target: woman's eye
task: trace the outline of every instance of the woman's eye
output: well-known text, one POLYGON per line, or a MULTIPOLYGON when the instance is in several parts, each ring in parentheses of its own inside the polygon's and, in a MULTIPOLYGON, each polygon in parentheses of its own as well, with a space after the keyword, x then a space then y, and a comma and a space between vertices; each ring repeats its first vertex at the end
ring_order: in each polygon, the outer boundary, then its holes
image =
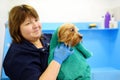
POLYGON ((29 22, 27 23, 25 24, 28 25, 31 23, 29 22))
POLYGON ((40 20, 38 19, 37 17, 35 20, 36 22, 40 20))
POLYGON ((30 21, 26 22, 25 26, 26 25, 28 25, 32 23, 33 22, 30 21))

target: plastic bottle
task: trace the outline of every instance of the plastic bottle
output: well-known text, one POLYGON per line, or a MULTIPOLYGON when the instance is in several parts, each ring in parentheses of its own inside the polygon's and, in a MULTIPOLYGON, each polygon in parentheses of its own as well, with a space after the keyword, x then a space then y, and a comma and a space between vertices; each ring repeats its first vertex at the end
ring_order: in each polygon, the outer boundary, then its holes
POLYGON ((105 23, 104 21, 105 28, 109 28, 109 23, 111 19, 111 16, 109 12, 108 11, 105 15, 105 23))
POLYGON ((100 29, 104 29, 104 17, 103 15, 100 19, 100 29))
POLYGON ((118 26, 117 20, 116 22, 115 19, 113 15, 112 15, 109 25, 110 28, 117 28, 118 26))

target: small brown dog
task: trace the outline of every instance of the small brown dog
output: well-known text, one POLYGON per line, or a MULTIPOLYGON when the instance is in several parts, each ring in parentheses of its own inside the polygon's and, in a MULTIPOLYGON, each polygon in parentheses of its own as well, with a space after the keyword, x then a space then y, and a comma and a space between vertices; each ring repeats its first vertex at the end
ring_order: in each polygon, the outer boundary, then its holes
POLYGON ((70 57, 66 59, 62 64, 58 75, 57 80, 92 80, 90 79, 91 75, 90 72, 90 68, 86 61, 86 59, 90 57, 91 55, 91 53, 85 48, 84 47, 81 43, 82 39, 82 35, 79 33, 77 28, 74 24, 70 23, 67 23, 63 24, 59 27, 57 29, 53 35, 50 43, 50 54, 48 59, 48 63, 49 63, 53 60, 54 56, 54 51, 56 47, 60 45, 61 41, 62 42, 66 45, 69 46, 70 50, 73 50, 74 52, 74 53, 70 55, 72 56, 68 56, 70 57))
POLYGON ((64 42, 65 44, 65 45, 73 47, 74 46, 80 42, 81 40, 82 42, 82 36, 78 31, 78 29, 74 24, 70 23, 64 23, 66 24, 62 24, 59 29, 58 32, 58 41, 60 42, 64 42))

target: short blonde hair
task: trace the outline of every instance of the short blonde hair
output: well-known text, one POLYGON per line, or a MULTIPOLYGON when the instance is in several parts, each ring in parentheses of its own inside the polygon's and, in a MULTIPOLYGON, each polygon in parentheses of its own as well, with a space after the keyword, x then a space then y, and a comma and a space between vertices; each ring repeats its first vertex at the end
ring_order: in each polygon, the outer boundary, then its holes
POLYGON ((12 41, 18 43, 22 42, 23 38, 24 39, 22 35, 21 36, 20 27, 23 22, 24 22, 27 17, 33 17, 37 19, 39 19, 39 17, 36 10, 31 6, 29 5, 21 4, 23 5, 16 6, 11 9, 9 13, 9 17, 8 21, 10 34, 12 38, 12 41))

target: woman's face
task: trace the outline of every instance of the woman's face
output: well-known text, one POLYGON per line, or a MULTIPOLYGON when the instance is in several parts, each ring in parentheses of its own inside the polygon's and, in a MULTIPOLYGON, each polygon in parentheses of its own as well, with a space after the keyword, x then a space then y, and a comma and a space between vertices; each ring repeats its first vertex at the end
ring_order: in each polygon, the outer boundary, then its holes
POLYGON ((37 40, 41 37, 41 25, 38 19, 31 17, 27 17, 24 22, 20 25, 20 31, 23 37, 27 40, 31 42, 33 42, 37 40))

